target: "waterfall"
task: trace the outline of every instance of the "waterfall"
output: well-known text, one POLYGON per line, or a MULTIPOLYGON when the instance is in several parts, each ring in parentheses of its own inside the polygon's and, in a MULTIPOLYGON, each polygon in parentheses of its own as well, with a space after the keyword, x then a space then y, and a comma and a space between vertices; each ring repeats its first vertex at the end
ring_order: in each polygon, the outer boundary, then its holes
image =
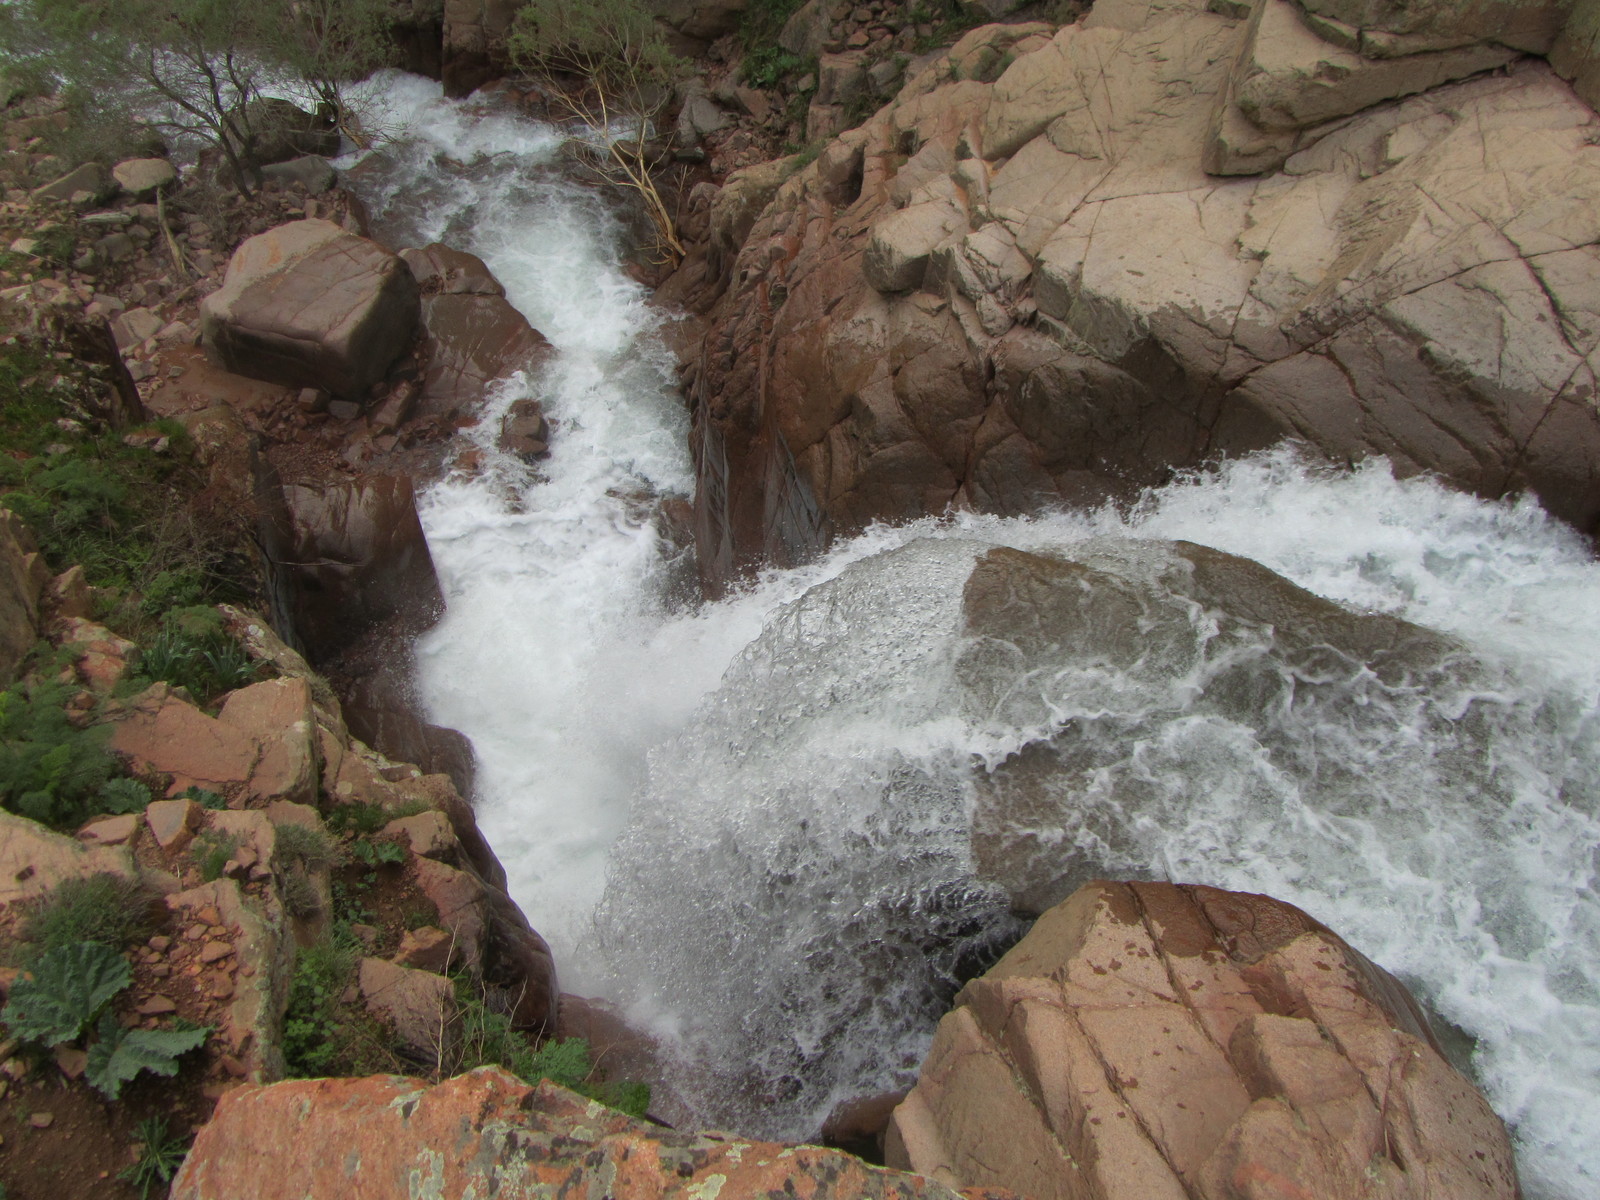
MULTIPOLYGON (((443 101, 435 84, 393 75, 380 80, 404 133, 359 173, 382 235, 399 245, 439 238, 483 256, 557 353, 538 377, 509 380, 491 406, 535 393, 554 425, 551 457, 533 471, 486 450, 483 473, 440 481, 424 496, 423 519, 450 607, 419 649, 420 681, 434 720, 467 732, 480 755, 479 817, 531 921, 553 944, 566 990, 611 997, 678 1050, 669 1083, 699 1122, 754 1134, 809 1135, 835 1100, 907 1083, 956 980, 1016 933, 1001 896, 974 880, 969 842, 975 775, 1039 733, 1025 722, 975 714, 961 692, 962 585, 977 556, 996 544, 1062 555, 1135 539, 1180 537, 1254 559, 1314 592, 1358 610, 1391 613, 1458 639, 1482 668, 1471 682, 1416 702, 1430 719, 1368 722, 1362 739, 1317 743, 1329 771, 1287 767, 1269 751, 1286 727, 1200 717, 1159 688, 1138 703, 1126 748, 1107 743, 1079 803, 1084 818, 1055 832, 1086 873, 1171 879, 1267 893, 1300 905, 1406 981, 1440 1016, 1472 1040, 1474 1074, 1515 1135, 1526 1194, 1556 1200, 1600 1194, 1600 820, 1597 816, 1600 570, 1583 541, 1528 502, 1487 504, 1424 479, 1396 480, 1382 460, 1334 472, 1281 449, 1178 479, 1132 508, 1005 519, 964 515, 866 531, 805 568, 769 573, 726 601, 689 608, 673 604, 671 556, 650 519, 654 497, 688 494, 687 419, 657 333, 664 320, 616 265, 621 231, 597 195, 562 172, 557 132, 487 108, 443 101), (1381 804, 1330 791, 1333 778, 1367 778, 1381 804), (1454 787, 1462 755, 1483 766, 1482 788, 1454 787)), ((1014 680, 1063 724, 1096 727, 1067 681, 1014 680)))

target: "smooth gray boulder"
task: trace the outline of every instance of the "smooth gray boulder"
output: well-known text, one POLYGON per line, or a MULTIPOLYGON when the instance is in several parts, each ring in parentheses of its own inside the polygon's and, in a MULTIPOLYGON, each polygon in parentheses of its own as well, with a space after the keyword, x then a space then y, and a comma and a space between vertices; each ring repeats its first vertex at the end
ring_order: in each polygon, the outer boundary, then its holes
POLYGON ((262 173, 265 179, 288 184, 298 184, 304 187, 308 193, 315 195, 328 191, 337 183, 338 173, 324 158, 314 155, 306 155, 264 167, 262 173))
POLYGON ((95 201, 103 200, 114 194, 116 187, 106 169, 98 163, 91 162, 83 164, 57 179, 34 190, 31 197, 36 201, 70 202, 75 196, 86 193, 95 201))
POLYGON ((169 188, 176 182, 177 174, 171 163, 163 158, 140 158, 127 160, 117 163, 111 170, 112 179, 123 192, 142 200, 151 198, 159 191, 169 188))

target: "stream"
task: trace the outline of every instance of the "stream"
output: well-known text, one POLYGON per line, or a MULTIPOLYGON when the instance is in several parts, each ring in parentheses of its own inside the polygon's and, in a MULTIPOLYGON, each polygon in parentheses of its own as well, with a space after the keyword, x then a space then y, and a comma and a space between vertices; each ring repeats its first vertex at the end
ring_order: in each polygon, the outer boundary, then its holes
MULTIPOLYGON (((966 515, 869 530, 801 569, 772 571, 716 604, 683 602, 678 567, 651 519, 652 498, 692 493, 687 417, 659 331, 666 320, 618 265, 623 231, 601 196, 568 174, 559 132, 476 103, 443 101, 437 83, 391 73, 377 80, 398 136, 362 167, 360 188, 380 240, 397 247, 439 240, 482 256, 556 353, 539 375, 508 380, 476 430, 486 469, 434 484, 421 511, 449 610, 418 648, 420 684, 433 721, 465 731, 479 754, 478 815, 523 908, 554 949, 564 991, 607 997, 672 1047, 667 1083, 690 1121, 759 1136, 809 1137, 837 1101, 907 1085, 960 978, 985 964, 1021 932, 1000 893, 974 879, 970 847, 974 764, 996 764, 1040 731, 969 711, 954 667, 962 640, 962 587, 976 557, 995 544, 1065 554, 1093 539, 1183 538, 1245 556, 1353 609, 1391 613, 1460 639, 1497 682, 1492 690, 1420 699, 1442 722, 1388 725, 1380 742, 1318 746, 1340 769, 1300 772, 1268 752, 1272 729, 1199 718, 1171 696, 1151 697, 1127 746, 1107 752, 1081 821, 1058 830, 1059 849, 1089 877, 1166 878, 1265 893, 1301 906, 1397 975, 1468 1041, 1475 1078, 1514 1132, 1525 1194, 1546 1200, 1600 1196, 1600 741, 1599 569, 1584 541, 1529 502, 1488 504, 1419 478, 1397 482, 1384 461, 1332 472, 1283 448, 1181 478, 1132 507, 1011 519, 966 515), (553 426, 551 456, 532 469, 494 450, 495 413, 522 395, 537 395, 553 426), (1467 752, 1488 766, 1480 786, 1450 786, 1449 762, 1467 752), (1362 778, 1373 795, 1348 804, 1334 779, 1362 778), (1138 807, 1117 803, 1132 780, 1138 807)), ((1094 720, 1057 680, 1040 693, 1059 725, 1094 720)))

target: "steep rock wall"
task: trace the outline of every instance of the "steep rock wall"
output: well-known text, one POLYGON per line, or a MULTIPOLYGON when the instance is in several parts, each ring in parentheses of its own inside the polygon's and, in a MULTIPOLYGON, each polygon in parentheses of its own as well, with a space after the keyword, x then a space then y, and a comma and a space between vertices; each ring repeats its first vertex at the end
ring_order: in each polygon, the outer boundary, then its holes
POLYGON ((1131 492, 1179 467, 1297 437, 1339 460, 1385 453, 1405 472, 1430 470, 1485 496, 1532 489, 1555 514, 1587 528, 1600 513, 1600 420, 1594 409, 1600 302, 1600 122, 1547 63, 1476 41, 1455 82, 1429 50, 1355 104, 1322 97, 1316 72, 1280 71, 1263 95, 1296 116, 1274 131, 1255 126, 1238 105, 1239 64, 1258 51, 1270 0, 1245 21, 1210 12, 1199 0, 1104 0, 1081 22, 1052 33, 1045 25, 977 29, 909 82, 892 105, 838 139, 776 192, 735 257, 690 378, 700 482, 696 521, 704 572, 715 583, 758 560, 797 560, 842 530, 961 507, 1011 513, 1131 492), (1206 171, 1244 121, 1271 145, 1258 175, 1219 177, 1206 171))

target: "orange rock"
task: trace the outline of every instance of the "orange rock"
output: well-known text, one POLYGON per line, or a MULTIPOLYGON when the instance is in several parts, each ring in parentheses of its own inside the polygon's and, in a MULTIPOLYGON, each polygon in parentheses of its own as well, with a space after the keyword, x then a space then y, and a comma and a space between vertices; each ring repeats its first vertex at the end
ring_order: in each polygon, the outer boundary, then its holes
POLYGON ((79 830, 77 834, 78 840, 92 845, 118 845, 130 841, 137 832, 139 821, 136 815, 130 814, 103 818, 91 822, 79 830))
POLYGON ((1454 1200, 1514 1200, 1517 1186, 1506 1130, 1476 1090, 1444 1060, 1420 1011, 1399 983, 1305 913, 1268 897, 1160 883, 1087 884, 1052 910, 987 975, 967 985, 941 1023, 916 1086, 894 1113, 886 1140, 886 1160, 953 1185, 1007 1185, 1041 1200, 1260 1200, 1264 1198, 1400 1200, 1447 1195, 1454 1200))
MULTIPOLYGON (((291 1081, 265 1086, 239 1086, 222 1096, 211 1121, 202 1128, 170 1191, 172 1200, 401 1200, 410 1196, 585 1195, 682 1200, 719 1195, 727 1200, 770 1195, 813 1200, 956 1200, 956 1193, 932 1180, 872 1166, 839 1151, 674 1131, 635 1120, 547 1082, 532 1088, 500 1069, 488 1066, 433 1086, 415 1079, 392 1077, 291 1081)), ((968 1200, 1004 1200, 1009 1192, 967 1191, 968 1200)))
POLYGON ((442 973, 448 968, 454 947, 454 940, 450 934, 439 928, 429 926, 407 932, 403 935, 394 961, 399 965, 438 973, 442 973))
POLYGON ((486 930, 486 899, 483 886, 474 876, 428 858, 414 858, 413 867, 418 885, 438 911, 441 925, 452 935, 464 960, 473 967, 480 962, 486 930))
POLYGON ((59 644, 72 652, 74 668, 79 679, 94 692, 108 692, 127 675, 130 663, 138 653, 137 645, 115 634, 104 626, 80 617, 67 616, 59 619, 56 626, 59 644))
POLYGON ((134 699, 116 724, 110 748, 127 755, 141 768, 171 775, 173 795, 193 786, 223 794, 242 787, 246 803, 265 804, 281 798, 300 803, 314 799, 319 772, 310 689, 304 679, 283 678, 252 685, 229 695, 218 717, 214 719, 165 685, 157 683, 134 699))
POLYGON ((147 808, 145 816, 152 835, 163 849, 181 851, 188 843, 203 820, 203 810, 194 801, 183 798, 153 801, 147 808))
POLYGON ((445 976, 401 966, 376 958, 362 958, 359 970, 359 987, 369 1011, 392 1027, 397 1040, 407 1051, 426 1062, 441 1063, 447 1060, 454 1037, 455 992, 453 983, 445 976))

